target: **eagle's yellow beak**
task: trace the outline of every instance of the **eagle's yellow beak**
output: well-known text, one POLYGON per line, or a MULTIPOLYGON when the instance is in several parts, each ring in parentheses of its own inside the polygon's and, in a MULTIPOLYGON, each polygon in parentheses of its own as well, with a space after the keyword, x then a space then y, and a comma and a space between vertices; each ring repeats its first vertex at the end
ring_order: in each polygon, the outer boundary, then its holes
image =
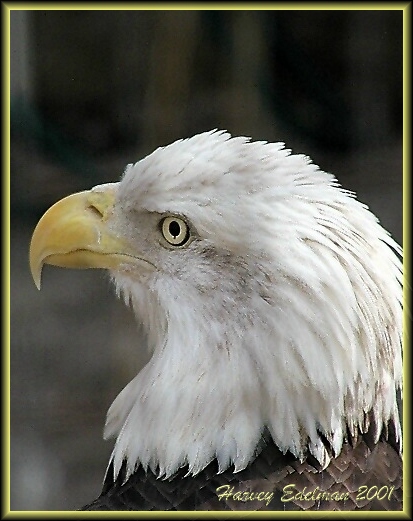
POLYGON ((110 185, 106 184, 104 188, 76 193, 61 200, 52 206, 43 216, 38 223, 33 234, 30 247, 30 269, 36 286, 40 290, 42 268, 44 264, 73 268, 103 268, 110 269, 117 268, 123 264, 129 264, 136 256, 127 242, 108 228, 108 221, 112 215, 115 196, 115 189, 110 185))

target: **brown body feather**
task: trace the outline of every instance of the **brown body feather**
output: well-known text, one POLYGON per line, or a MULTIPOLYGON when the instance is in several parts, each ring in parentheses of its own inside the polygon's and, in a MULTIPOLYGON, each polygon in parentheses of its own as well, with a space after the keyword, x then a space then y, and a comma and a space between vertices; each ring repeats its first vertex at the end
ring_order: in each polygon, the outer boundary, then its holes
POLYGON ((164 511, 195 510, 213 510, 286 511, 309 510, 346 511, 364 510, 399 511, 403 509, 402 496, 402 459, 397 448, 389 441, 382 439, 376 444, 371 444, 371 433, 367 433, 351 444, 346 441, 339 456, 333 459, 325 470, 317 469, 317 463, 309 460, 301 463, 290 454, 282 454, 273 443, 267 443, 255 460, 243 471, 234 474, 231 468, 218 475, 217 462, 212 462, 199 475, 185 477, 187 469, 183 468, 169 480, 157 479, 151 471, 145 472, 141 467, 122 485, 122 473, 114 483, 110 477, 113 470, 110 466, 100 497, 81 510, 160 510, 164 511))

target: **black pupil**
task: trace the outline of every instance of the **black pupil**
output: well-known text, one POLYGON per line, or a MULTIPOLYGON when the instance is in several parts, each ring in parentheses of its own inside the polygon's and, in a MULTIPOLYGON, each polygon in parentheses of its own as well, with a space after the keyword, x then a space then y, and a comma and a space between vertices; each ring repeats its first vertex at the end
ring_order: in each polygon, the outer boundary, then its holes
POLYGON ((181 229, 179 223, 176 221, 172 221, 169 225, 169 231, 172 236, 176 239, 176 237, 180 235, 181 229))

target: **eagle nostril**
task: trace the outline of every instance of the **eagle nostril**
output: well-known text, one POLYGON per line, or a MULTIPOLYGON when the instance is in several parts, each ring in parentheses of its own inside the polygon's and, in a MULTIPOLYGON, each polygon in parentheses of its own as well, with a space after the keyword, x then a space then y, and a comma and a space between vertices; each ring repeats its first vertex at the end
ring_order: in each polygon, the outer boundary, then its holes
POLYGON ((91 204, 87 207, 87 210, 93 213, 100 218, 103 218, 103 214, 95 205, 91 204))

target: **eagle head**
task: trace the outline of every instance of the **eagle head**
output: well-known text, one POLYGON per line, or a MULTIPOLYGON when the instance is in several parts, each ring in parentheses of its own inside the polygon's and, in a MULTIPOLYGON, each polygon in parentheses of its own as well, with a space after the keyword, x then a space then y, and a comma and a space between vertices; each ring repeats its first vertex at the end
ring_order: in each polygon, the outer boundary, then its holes
POLYGON ((265 430, 284 453, 288 451, 303 461, 310 453, 325 468, 349 437, 365 432, 373 422, 376 441, 390 422, 401 439, 396 394, 401 385, 402 277, 400 249, 366 206, 303 155, 294 155, 280 143, 255 142, 220 131, 209 131, 158 149, 137 163, 128 165, 120 181, 68 196, 49 209, 35 228, 30 249, 30 266, 38 288, 43 264, 80 268, 107 268, 119 294, 123 295, 146 330, 152 358, 117 397, 108 412, 104 436, 117 438, 112 455, 115 477, 125 461, 128 476, 140 465, 168 477, 187 464, 190 474, 196 474, 216 458, 221 472, 232 465, 239 472, 254 458, 265 430))

